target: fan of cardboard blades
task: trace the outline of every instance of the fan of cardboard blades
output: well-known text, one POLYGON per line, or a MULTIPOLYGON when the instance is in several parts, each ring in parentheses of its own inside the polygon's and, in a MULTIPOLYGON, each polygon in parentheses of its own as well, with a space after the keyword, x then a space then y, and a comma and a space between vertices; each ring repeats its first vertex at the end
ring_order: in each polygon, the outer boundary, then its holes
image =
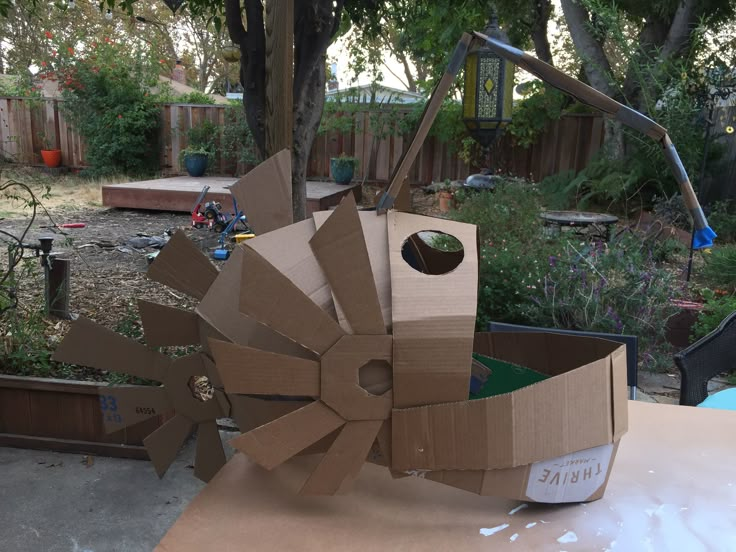
MULTIPOLYGON (((230 406, 208 353, 207 337, 224 337, 194 312, 140 300, 138 303, 146 346, 127 338, 82 317, 75 322, 55 352, 54 360, 161 382, 162 386, 111 386, 99 388, 100 404, 105 430, 109 433, 119 431, 154 417, 174 413, 172 417, 144 439, 143 443, 159 477, 163 477, 186 440, 197 429, 194 476, 208 482, 226 462, 225 455, 215 419, 230 415, 230 406), (192 385, 193 379, 205 375, 214 388, 213 396, 208 399, 194 397, 192 385), (154 349, 158 347, 202 345, 201 350, 178 358, 171 358, 154 349)), ((197 247, 181 232, 177 232, 157 257, 147 273, 150 278, 197 299, 202 299, 218 274, 217 270, 197 247)))
MULTIPOLYGON (((397 376, 393 362, 397 350, 394 338, 397 331, 407 333, 405 326, 392 319, 392 303, 401 295, 401 290, 391 291, 391 272, 389 268, 387 217, 358 211, 352 194, 348 194, 333 213, 314 213, 315 220, 296 224, 249 241, 242 249, 243 265, 240 311, 313 353, 311 357, 290 355, 241 344, 210 339, 210 347, 225 390, 231 398, 240 395, 276 395, 313 400, 305 405, 232 440, 231 444, 264 468, 272 469, 332 434, 337 435, 301 489, 301 494, 335 494, 345 491, 357 475, 376 442, 383 457, 378 463, 391 466, 391 413, 395 403, 394 389, 416 385, 397 376), (307 232, 310 261, 318 263, 322 278, 314 277, 311 295, 308 286, 297 284, 266 258, 301 225, 310 225, 317 231, 307 232), (328 313, 332 302, 316 296, 329 290, 337 318, 328 313)), ((474 301, 467 325, 468 351, 461 353, 461 358, 468 358, 473 339, 474 301)), ((404 213, 421 230, 432 226, 433 219, 404 213)), ((467 381, 461 382, 453 396, 458 399, 467 398, 467 381)), ((466 239, 475 242, 475 228, 461 224, 468 227, 466 239)), ((417 400, 417 404, 443 401, 424 397, 417 400)), ((456 369, 463 375, 468 369, 461 360, 456 369)), ((415 270, 402 262, 405 270, 415 270)), ((409 379, 417 379, 415 374, 408 374, 409 379)))

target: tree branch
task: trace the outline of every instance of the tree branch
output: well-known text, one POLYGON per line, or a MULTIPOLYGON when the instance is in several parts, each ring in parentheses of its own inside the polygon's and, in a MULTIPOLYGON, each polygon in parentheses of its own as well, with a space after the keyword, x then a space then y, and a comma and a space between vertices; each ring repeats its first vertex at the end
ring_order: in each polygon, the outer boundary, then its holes
POLYGON ((696 0, 682 0, 677 9, 674 16, 661 53, 661 58, 664 60, 682 53, 689 45, 693 27, 695 20, 695 10, 696 0))
POLYGON ((228 28, 228 32, 231 39, 234 44, 239 45, 245 40, 247 33, 243 24, 241 15, 240 0, 224 0, 226 24, 228 28))
POLYGON ((582 60, 587 79, 591 86, 610 96, 615 96, 615 91, 610 80, 611 66, 602 46, 590 32, 591 22, 587 10, 579 3, 574 0, 561 0, 561 4, 566 21, 576 49, 582 60))

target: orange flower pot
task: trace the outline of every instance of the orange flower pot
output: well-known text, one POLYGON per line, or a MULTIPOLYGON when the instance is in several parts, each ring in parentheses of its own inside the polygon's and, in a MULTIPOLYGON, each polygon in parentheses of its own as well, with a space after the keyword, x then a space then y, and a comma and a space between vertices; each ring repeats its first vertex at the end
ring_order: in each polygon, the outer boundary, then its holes
POLYGON ((445 213, 449 211, 452 205, 453 200, 453 196, 452 192, 446 191, 439 191, 439 208, 440 212, 445 213))
POLYGON ((41 154, 44 164, 49 168, 53 168, 58 167, 61 163, 61 149, 56 149, 54 150, 41 150, 41 154))

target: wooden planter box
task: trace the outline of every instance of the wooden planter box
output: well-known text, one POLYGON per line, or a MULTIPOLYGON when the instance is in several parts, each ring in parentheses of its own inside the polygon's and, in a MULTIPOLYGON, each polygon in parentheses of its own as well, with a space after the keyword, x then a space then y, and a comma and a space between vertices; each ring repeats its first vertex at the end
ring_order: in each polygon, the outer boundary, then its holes
POLYGON ((105 433, 100 412, 98 394, 100 383, 41 378, 0 375, 0 446, 6 446, 139 459, 149 459, 141 441, 164 422, 167 417, 160 416, 111 434, 105 433))

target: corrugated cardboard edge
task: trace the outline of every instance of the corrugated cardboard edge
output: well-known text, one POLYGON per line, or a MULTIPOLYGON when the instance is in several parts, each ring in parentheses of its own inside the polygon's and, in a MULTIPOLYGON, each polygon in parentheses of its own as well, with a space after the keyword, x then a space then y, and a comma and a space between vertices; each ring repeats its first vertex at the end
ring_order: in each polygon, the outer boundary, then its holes
POLYGON ((560 485, 559 499, 555 499, 539 501, 529 496, 528 492, 533 465, 528 465, 511 468, 492 470, 462 470, 428 471, 416 470, 407 474, 416 476, 484 496, 498 496, 521 501, 551 503, 582 502, 594 501, 603 497, 612 471, 619 445, 619 441, 614 441, 603 480, 592 492, 577 496, 573 499, 565 498, 565 486, 572 487, 572 478, 559 478, 559 482, 553 482, 554 475, 545 474, 544 480, 538 479, 537 483, 542 484, 547 482, 551 485, 560 485))
MULTIPOLYGON (((314 401, 296 400, 283 398, 277 399, 269 398, 269 399, 253 397, 245 395, 228 395, 232 406, 232 415, 241 433, 246 433, 303 407, 314 401)), ((326 452, 338 434, 338 429, 302 451, 297 455, 306 455, 326 452)))
POLYGON ((250 171, 231 186, 231 192, 248 219, 248 224, 256 234, 261 235, 292 224, 293 220, 291 167, 291 153, 289 149, 284 149, 261 163, 250 171))
MULTIPOLYGON (((373 211, 358 211, 370 262, 371 271, 373 275, 376 288, 386 330, 390 332, 392 326, 391 313, 391 277, 388 256, 388 233, 386 217, 378 216, 373 211)), ((333 211, 319 211, 312 214, 317 230, 321 227, 333 211)), ((353 333, 339 305, 335 302, 338 320, 347 333, 353 333)))
POLYGON ((147 345, 151 347, 168 346, 178 346, 200 344, 199 325, 199 318, 195 312, 138 299, 138 306, 144 333, 144 338, 147 345))
POLYGON ((248 283, 240 287, 240 311, 318 354, 323 354, 345 334, 337 322, 315 303, 285 275, 256 250, 246 246, 243 251, 244 255, 242 281, 248 283))
POLYGON ((549 360, 550 352, 557 349, 570 351, 570 346, 588 347, 588 354, 578 357, 591 362, 578 367, 564 366, 566 371, 551 378, 508 394, 477 400, 394 410, 392 420, 392 467, 397 470, 483 470, 516 467, 609 443, 618 438, 614 425, 622 426, 627 407, 621 398, 626 396, 625 346, 604 340, 555 334, 502 334, 478 334, 475 341, 490 346, 481 353, 508 361, 518 361, 524 355, 528 361, 519 364, 553 375, 562 368, 549 360), (547 348, 538 347, 546 340, 547 348), (535 357, 537 362, 527 362, 535 357), (529 341, 537 344, 536 349, 529 341))
POLYGON ((385 334, 386 330, 373 274, 365 237, 353 194, 348 194, 341 202, 332 215, 320 227, 310 240, 309 244, 329 283, 332 293, 345 316, 352 333, 376 335, 385 334))
POLYGON ((153 280, 198 299, 202 299, 218 275, 218 270, 195 244, 181 230, 176 232, 162 249, 148 270, 147 276, 153 280))
POLYGON ((331 317, 336 320, 335 307, 327 278, 312 251, 310 243, 316 231, 314 220, 308 219, 248 240, 246 246, 255 251, 279 271, 300 290, 331 317))
POLYGON ((470 374, 473 336, 476 314, 478 273, 476 227, 468 224, 391 211, 388 215, 389 258, 391 273, 393 331, 394 339, 394 405, 399 408, 447 402, 466 399, 470 374), (439 231, 454 236, 462 243, 464 251, 463 261, 451 272, 441 275, 422 274, 411 267, 402 257, 402 247, 409 236, 422 231, 439 231), (450 295, 438 291, 445 288, 454 290, 450 295))
MULTIPOLYGON (((219 275, 195 310, 202 319, 225 338, 237 344, 275 352, 301 358, 316 359, 314 353, 268 327, 240 312, 237 297, 240 291, 244 256, 243 248, 240 246, 235 248, 219 275)), ((206 336, 212 335, 208 330, 206 336)))

